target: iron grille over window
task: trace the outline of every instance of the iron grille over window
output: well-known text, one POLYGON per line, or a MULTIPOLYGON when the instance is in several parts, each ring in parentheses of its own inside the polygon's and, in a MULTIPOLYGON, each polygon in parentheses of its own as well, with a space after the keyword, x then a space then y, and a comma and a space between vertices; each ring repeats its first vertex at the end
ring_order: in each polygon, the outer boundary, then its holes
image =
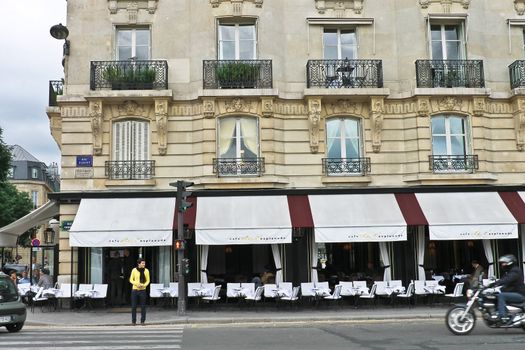
POLYGON ((517 60, 510 65, 509 68, 510 80, 512 90, 513 89, 521 87, 525 87, 525 60, 517 60))
POLYGON ((143 160, 139 161, 105 161, 105 173, 107 178, 112 179, 134 180, 141 179, 151 179, 154 174, 155 176, 155 161, 149 160, 143 160))
POLYGON ((90 86, 91 90, 106 88, 110 88, 113 90, 142 90, 167 89, 168 85, 168 65, 166 60, 128 60, 126 61, 91 61, 91 73, 90 86))
POLYGON ((344 59, 342 60, 309 60, 307 64, 307 87, 338 88, 383 88, 383 83, 382 60, 354 60, 344 59))
POLYGON ((430 155, 429 158, 429 168, 434 172, 473 172, 479 168, 478 157, 477 155, 430 155))
POLYGON ((203 60, 203 89, 223 89, 227 88, 236 89, 273 88, 272 71, 272 60, 203 60))
POLYGON ((356 175, 365 175, 370 173, 371 169, 371 165, 370 158, 366 157, 361 158, 322 158, 323 169, 324 173, 328 175, 343 175, 347 174, 356 175))
POLYGON ((416 60, 417 88, 434 88, 441 87, 450 88, 454 87, 481 88, 485 86, 484 81, 483 60, 416 60))
POLYGON ((219 177, 224 176, 260 176, 264 173, 265 165, 264 158, 248 158, 244 159, 240 158, 214 158, 213 163, 213 172, 219 175, 219 177))
POLYGON ((62 95, 63 95, 63 82, 60 80, 53 80, 49 81, 49 106, 58 106, 57 101, 57 96, 62 95))

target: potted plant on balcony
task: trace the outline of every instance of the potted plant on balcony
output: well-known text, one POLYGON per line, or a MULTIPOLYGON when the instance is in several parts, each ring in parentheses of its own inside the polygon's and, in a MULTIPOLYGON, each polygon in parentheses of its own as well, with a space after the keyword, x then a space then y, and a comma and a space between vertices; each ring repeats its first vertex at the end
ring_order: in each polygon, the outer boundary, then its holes
POLYGON ((445 75, 445 86, 450 88, 453 87, 457 87, 461 85, 459 72, 456 70, 448 70, 445 75))
POLYGON ((227 62, 229 63, 220 64, 216 70, 216 75, 219 88, 255 88, 256 84, 259 79, 260 65, 241 62, 227 62))
POLYGON ((104 69, 102 76, 104 80, 111 84, 112 90, 133 90, 140 89, 147 90, 152 89, 156 78, 156 72, 154 69, 147 67, 140 67, 128 66, 124 67, 114 66, 109 66, 104 69))

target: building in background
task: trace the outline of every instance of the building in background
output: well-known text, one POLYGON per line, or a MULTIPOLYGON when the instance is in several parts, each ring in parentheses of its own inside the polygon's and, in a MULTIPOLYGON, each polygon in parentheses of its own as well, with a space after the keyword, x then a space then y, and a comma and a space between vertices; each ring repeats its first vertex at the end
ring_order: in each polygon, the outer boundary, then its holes
POLYGON ((130 1, 117 0, 67 1, 67 36, 64 48, 64 80, 50 83, 50 105, 47 110, 53 136, 61 150, 61 192, 52 198, 60 203, 61 239, 60 279, 94 283, 107 282, 106 267, 116 250, 146 257, 155 282, 166 283, 175 279, 175 251, 172 247, 175 192, 169 184, 179 179, 192 180, 196 205, 186 212, 187 256, 192 264, 190 280, 241 281, 271 269, 278 279, 296 283, 320 279, 334 281, 364 277, 409 280, 431 273, 460 272, 475 258, 490 267, 500 254, 513 253, 523 258, 525 211, 523 177, 525 170, 525 54, 523 1, 291 0, 130 1))

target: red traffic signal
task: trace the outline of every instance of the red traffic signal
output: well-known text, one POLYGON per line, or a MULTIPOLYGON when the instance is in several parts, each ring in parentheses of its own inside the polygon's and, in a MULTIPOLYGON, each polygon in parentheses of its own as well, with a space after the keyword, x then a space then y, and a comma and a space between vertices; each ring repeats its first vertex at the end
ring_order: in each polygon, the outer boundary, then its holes
POLYGON ((174 243, 175 249, 176 250, 184 250, 186 245, 186 241, 184 240, 175 240, 175 245, 174 243))

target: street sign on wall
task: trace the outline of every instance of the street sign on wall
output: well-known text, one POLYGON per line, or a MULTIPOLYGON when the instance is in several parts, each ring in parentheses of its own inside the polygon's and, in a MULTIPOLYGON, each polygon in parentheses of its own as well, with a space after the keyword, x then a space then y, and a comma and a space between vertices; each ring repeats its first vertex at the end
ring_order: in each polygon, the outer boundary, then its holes
POLYGON ((76 158, 76 166, 79 167, 92 167, 93 165, 93 156, 91 155, 77 155, 76 158))
POLYGON ((71 227, 73 222, 72 220, 67 220, 69 221, 63 221, 61 222, 61 226, 60 226, 63 231, 69 231, 71 227))

